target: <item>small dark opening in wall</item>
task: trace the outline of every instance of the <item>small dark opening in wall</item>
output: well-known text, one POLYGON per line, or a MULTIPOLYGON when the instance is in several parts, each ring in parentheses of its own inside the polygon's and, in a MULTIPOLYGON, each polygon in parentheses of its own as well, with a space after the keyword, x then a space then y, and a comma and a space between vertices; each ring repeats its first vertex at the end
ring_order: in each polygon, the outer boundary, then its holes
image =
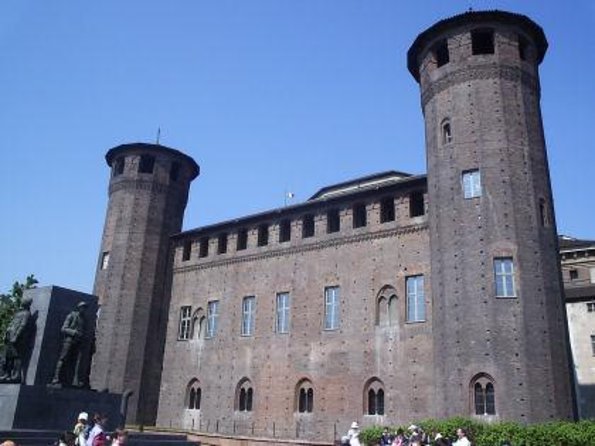
POLYGON ((447 41, 446 39, 438 43, 434 50, 437 67, 440 67, 448 63, 449 63, 449 53, 447 41))
POLYGON ((396 220, 395 219, 395 210, 394 201, 393 197, 386 197, 381 200, 380 219, 380 223, 384 223, 396 220))
POLYGON ((527 59, 528 41, 524 37, 519 35, 518 40, 519 56, 521 60, 526 61, 527 59))
POLYGON ((327 216, 327 233, 331 233, 338 232, 340 229, 340 221, 339 210, 335 209, 332 209, 328 211, 327 216))
POLYGON ((358 203, 353 206, 353 228, 358 228, 366 226, 367 222, 366 207, 364 203, 358 203))
POLYGON ((425 215, 424 196, 423 192, 419 191, 415 191, 410 194, 409 198, 410 212, 410 217, 416 217, 425 215))
POLYGON ((185 240, 183 246, 182 261, 187 261, 189 260, 191 256, 192 246, 192 241, 190 240, 185 240))
POLYGON ((199 257, 207 257, 209 252, 209 239, 208 237, 205 237, 201 238, 200 243, 199 257))
POLYGON ((237 248, 236 248, 238 251, 247 249, 248 233, 249 232, 245 229, 241 229, 238 231, 237 240, 237 248))
POLYGON ((494 32, 491 30, 477 30, 471 32, 472 46, 472 55, 490 54, 494 54, 494 32))
POLYGON ((174 182, 178 180, 179 176, 179 174, 180 166, 178 162, 173 162, 171 165, 169 174, 170 180, 174 182))
POLYGON ((227 252, 227 245, 228 237, 227 233, 223 233, 218 236, 218 252, 219 254, 223 254, 227 252))
POLYGON ((153 173, 155 160, 155 157, 150 155, 141 155, 139 165, 138 172, 141 173, 149 173, 147 174, 153 173))
POLYGON ((442 143, 443 145, 448 144, 452 142, 452 134, 450 122, 449 123, 448 121, 443 123, 442 128, 442 143))
POLYGON ((269 232, 269 228, 268 224, 263 224, 258 227, 258 246, 264 246, 268 244, 269 232))
POLYGON ((113 172, 113 176, 118 176, 124 173, 125 161, 125 157, 121 157, 117 159, 115 163, 113 172))
POLYGON ((280 222, 279 242, 285 242, 290 240, 291 238, 291 222, 289 219, 285 219, 280 222))
POLYGON ((303 217, 302 222, 302 237, 304 238, 313 237, 315 233, 315 229, 314 216, 309 214, 303 217))
POLYGON ((578 278, 578 270, 574 269, 570 269, 569 272, 570 281, 571 280, 577 280, 578 278))

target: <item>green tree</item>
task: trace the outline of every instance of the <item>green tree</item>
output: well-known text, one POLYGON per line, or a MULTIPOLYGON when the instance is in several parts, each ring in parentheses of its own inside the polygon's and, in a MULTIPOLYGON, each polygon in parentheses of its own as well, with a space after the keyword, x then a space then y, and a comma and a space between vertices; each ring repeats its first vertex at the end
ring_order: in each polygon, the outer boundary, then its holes
POLYGON ((10 292, 6 294, 0 294, 0 345, 4 344, 4 334, 9 323, 20 306, 22 301, 25 290, 35 288, 38 281, 33 274, 26 277, 25 282, 22 283, 15 281, 10 292))

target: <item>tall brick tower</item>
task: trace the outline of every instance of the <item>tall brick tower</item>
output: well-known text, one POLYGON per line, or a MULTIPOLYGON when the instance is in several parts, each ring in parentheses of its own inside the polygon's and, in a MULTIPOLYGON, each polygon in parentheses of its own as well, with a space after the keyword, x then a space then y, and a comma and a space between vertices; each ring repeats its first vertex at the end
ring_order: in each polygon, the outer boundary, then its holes
POLYGON ((556 231, 540 107, 540 90, 538 67, 548 46, 542 28, 525 16, 499 11, 467 12, 439 22, 418 36, 408 53, 408 68, 420 85, 426 138, 431 256, 436 397, 434 403, 437 417, 471 414, 487 418, 523 420, 533 422, 574 416, 567 329, 557 254, 556 231))
POLYGON ((111 169, 108 206, 93 292, 99 297, 100 309, 97 331, 96 351, 93 361, 91 381, 94 388, 107 388, 113 392, 134 391, 128 406, 128 422, 143 424, 155 423, 169 301, 171 270, 170 236, 181 231, 190 183, 199 173, 199 167, 193 159, 176 150, 158 145, 138 143, 117 146, 106 153, 106 160, 111 169))

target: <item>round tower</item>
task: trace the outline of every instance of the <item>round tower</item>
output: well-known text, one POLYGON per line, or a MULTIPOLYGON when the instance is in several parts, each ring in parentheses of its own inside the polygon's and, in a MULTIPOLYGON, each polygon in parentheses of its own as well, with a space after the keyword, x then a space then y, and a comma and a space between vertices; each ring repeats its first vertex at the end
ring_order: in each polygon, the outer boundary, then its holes
POLYGON ((469 415, 490 419, 511 419, 530 422, 573 417, 569 348, 557 247, 557 237, 540 107, 540 89, 538 68, 548 46, 542 28, 525 16, 501 11, 467 12, 439 22, 418 36, 408 52, 408 69, 420 85, 422 108, 425 120, 429 208, 436 397, 434 401, 437 417, 469 415))
POLYGON ((113 392, 134 391, 128 405, 128 423, 153 424, 156 416, 165 334, 170 296, 171 270, 170 236, 181 231, 190 183, 199 173, 199 166, 192 158, 176 150, 159 145, 136 143, 117 146, 106 153, 106 160, 111 169, 108 207, 94 285, 94 293, 99 297, 100 309, 97 328, 96 351, 93 360, 91 381, 94 388, 106 388, 113 392))

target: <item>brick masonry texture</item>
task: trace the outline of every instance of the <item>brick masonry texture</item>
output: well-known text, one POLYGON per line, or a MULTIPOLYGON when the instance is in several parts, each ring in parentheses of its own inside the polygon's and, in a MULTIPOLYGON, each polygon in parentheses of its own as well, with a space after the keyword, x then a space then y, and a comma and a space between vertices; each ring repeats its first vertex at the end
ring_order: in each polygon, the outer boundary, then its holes
POLYGON ((95 291, 102 305, 94 380, 113 390, 134 389, 131 419, 167 426, 242 435, 301 437, 330 441, 355 419, 364 425, 401 423, 424 418, 460 415, 531 422, 573 417, 569 350, 550 183, 539 102, 538 66, 548 45, 539 27, 525 17, 503 12, 471 12, 442 21, 422 33, 409 51, 409 69, 420 84, 422 109, 425 121, 428 175, 415 177, 391 172, 327 189, 304 203, 178 234, 190 182, 198 172, 194 162, 171 149, 133 145, 117 152, 126 158, 124 174, 113 177, 101 253, 110 251, 108 269, 98 268, 95 291), (515 297, 496 298, 493 260, 502 256, 514 260, 515 297), (420 322, 408 322, 407 277, 423 275, 425 316, 420 322), (495 414, 475 415, 473 385, 477 381, 491 383, 495 390, 495 414), (324 330, 325 287, 340 287, 338 329, 324 330), (290 318, 288 334, 275 331, 276 294, 290 293, 290 318), (492 30, 494 54, 472 54, 471 30, 492 30), (481 197, 464 199, 461 174, 473 168, 481 172, 481 197), (243 298, 255 297, 254 330, 249 336, 241 335, 243 298), (368 415, 368 386, 384 390, 384 415, 368 415), (314 394, 313 413, 298 413, 299 385, 307 380, 314 394), (140 154, 157 153, 155 174, 137 174, 140 154), (218 301, 217 331, 212 337, 205 334, 210 301, 218 301), (254 390, 252 411, 239 411, 239 395, 241 386, 254 390), (174 160, 183 165, 180 182, 172 185, 166 174, 174 160), (332 210, 339 211, 340 231, 328 234, 327 217, 332 210), (314 215, 315 236, 302 238, 304 215, 314 215), (437 67, 436 47, 447 42, 449 62, 437 67), (356 205, 365 205, 366 224, 356 228, 353 222, 356 205), (395 220, 381 222, 381 202, 394 206, 395 220), (200 388, 200 410, 189 408, 191 388, 200 388), (423 213, 412 217, 415 195, 423 194, 423 213), (291 240, 279 241, 283 221, 290 221, 291 240), (258 247, 258 227, 268 227, 268 242, 258 247), (238 233, 248 231, 247 248, 238 250, 238 233), (181 308, 190 307, 187 324, 181 329, 181 308), (442 136, 443 122, 450 122, 451 141, 442 136), (382 307, 392 295, 397 297, 391 310, 382 307))

